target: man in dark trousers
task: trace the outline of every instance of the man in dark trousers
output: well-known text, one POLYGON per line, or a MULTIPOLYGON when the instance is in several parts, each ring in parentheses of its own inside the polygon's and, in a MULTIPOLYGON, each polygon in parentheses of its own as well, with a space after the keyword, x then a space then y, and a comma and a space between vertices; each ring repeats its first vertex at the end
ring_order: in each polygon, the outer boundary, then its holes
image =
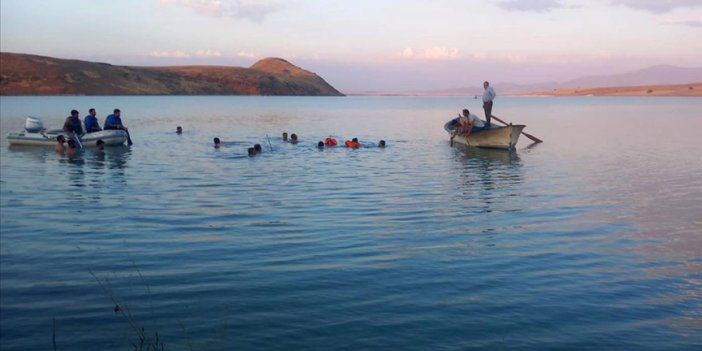
POLYGON ((493 101, 496 96, 494 89, 490 86, 488 81, 483 82, 484 91, 482 99, 483 101, 483 106, 485 113, 486 124, 486 128, 489 128, 491 125, 491 114, 493 105, 493 101))

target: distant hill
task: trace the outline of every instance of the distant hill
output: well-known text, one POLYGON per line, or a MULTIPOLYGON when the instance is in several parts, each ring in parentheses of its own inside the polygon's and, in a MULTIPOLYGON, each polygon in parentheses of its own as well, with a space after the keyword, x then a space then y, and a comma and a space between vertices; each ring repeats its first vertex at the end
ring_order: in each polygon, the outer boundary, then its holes
POLYGON ((692 68, 688 68, 665 65, 657 65, 635 71, 613 75, 590 76, 559 83, 559 87, 612 87, 633 86, 656 85, 665 85, 684 84, 694 82, 702 82, 702 67, 692 68))
POLYGON ((154 67, 123 66, 76 60, 61 59, 34 55, 10 53, 0 53, 0 95, 295 95, 318 96, 339 96, 343 95, 319 76, 294 65, 283 59, 277 58, 262 59, 249 68, 226 66, 176 66, 154 67))
MULTIPOLYGON (((491 83, 497 91, 498 95, 542 95, 546 92, 551 95, 573 95, 582 95, 586 89, 593 90, 598 90, 597 94, 640 95, 664 95, 672 96, 678 94, 682 96, 699 96, 700 92, 694 88, 696 83, 702 82, 702 67, 688 68, 665 65, 659 65, 621 74, 589 76, 562 82, 545 82, 533 84, 519 84, 504 82, 491 83), (671 87, 678 84, 682 87, 671 87), (692 85, 694 89, 687 89, 692 85), (648 90, 653 90, 649 94, 648 90), (666 88, 662 86, 671 86, 666 88)), ((423 91, 389 92, 369 92, 362 95, 417 95, 440 96, 481 96, 483 91, 482 86, 478 86, 438 90, 423 91)), ((591 91, 585 94, 594 94, 591 91)))
POLYGON ((655 85, 633 86, 608 87, 590 88, 556 88, 546 91, 522 94, 518 95, 529 96, 694 96, 698 97, 702 96, 702 82, 698 83, 693 83, 673 85, 655 85))

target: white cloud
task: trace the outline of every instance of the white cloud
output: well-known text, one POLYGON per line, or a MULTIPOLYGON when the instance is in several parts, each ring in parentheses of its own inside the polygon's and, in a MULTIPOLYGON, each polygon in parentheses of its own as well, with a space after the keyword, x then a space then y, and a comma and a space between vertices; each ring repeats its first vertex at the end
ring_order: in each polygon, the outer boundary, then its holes
POLYGON ((658 22, 659 24, 664 25, 682 25, 694 27, 702 27, 702 19, 663 19, 658 22))
POLYGON ((258 22, 262 21, 264 17, 270 13, 277 11, 287 5, 287 0, 158 0, 161 5, 175 5, 185 7, 204 15, 216 17, 247 18, 258 22))
POLYGON ((702 1, 698 0, 612 0, 612 3, 616 5, 621 5, 635 9, 658 13, 665 13, 674 10, 675 8, 688 7, 697 7, 702 6, 702 1))
POLYGON ((191 56, 187 53, 182 51, 151 51, 148 56, 154 57, 171 58, 186 58, 191 56))
POLYGON ((220 51, 215 50, 211 50, 207 49, 209 50, 199 50, 195 52, 195 56, 204 57, 221 57, 222 55, 220 51))
POLYGON ((554 9, 562 8, 566 7, 556 0, 509 0, 505 1, 502 1, 495 3, 500 7, 506 10, 511 11, 518 11, 541 12, 546 12, 554 9))
POLYGON ((400 56, 407 58, 410 58, 414 56, 413 49, 409 47, 407 47, 400 52, 400 56))
POLYGON ((152 57, 169 58, 180 58, 201 57, 205 57, 209 58, 216 57, 221 57, 222 55, 221 51, 206 49, 208 50, 198 50, 194 52, 188 52, 179 50, 169 51, 160 51, 156 50, 149 52, 148 56, 152 57))
POLYGON ((237 57, 254 58, 258 56, 258 54, 257 53, 248 51, 241 51, 236 54, 237 57))
POLYGON ((448 48, 443 46, 441 47, 434 47, 424 50, 424 57, 428 59, 457 59, 460 55, 460 51, 456 48, 448 48))
POLYGON ((399 52, 399 56, 403 58, 425 59, 430 60, 445 60, 456 59, 461 56, 459 49, 455 48, 450 48, 443 46, 438 46, 425 49, 420 54, 415 52, 414 48, 408 47, 399 52))

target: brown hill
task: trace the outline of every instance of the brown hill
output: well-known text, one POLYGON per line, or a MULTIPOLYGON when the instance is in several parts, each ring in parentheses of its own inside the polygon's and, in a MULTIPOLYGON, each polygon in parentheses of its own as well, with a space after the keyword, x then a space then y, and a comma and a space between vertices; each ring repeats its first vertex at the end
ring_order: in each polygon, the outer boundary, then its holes
POLYGON ((581 87, 575 88, 557 88, 550 91, 545 91, 532 93, 518 94, 525 96, 698 96, 702 96, 702 83, 687 83, 689 84, 665 85, 626 86, 614 87, 599 87, 585 88, 581 87))
POLYGON ((0 95, 297 95, 320 96, 339 96, 343 95, 316 74, 305 70, 279 58, 269 58, 261 60, 249 68, 225 66, 177 66, 155 67, 119 66, 102 63, 62 59, 24 54, 0 53, 0 95))

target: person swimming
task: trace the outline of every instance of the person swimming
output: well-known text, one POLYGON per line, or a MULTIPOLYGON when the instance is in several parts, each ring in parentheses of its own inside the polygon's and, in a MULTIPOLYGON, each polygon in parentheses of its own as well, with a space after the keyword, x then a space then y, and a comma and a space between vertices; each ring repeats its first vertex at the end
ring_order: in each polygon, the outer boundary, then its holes
POLYGON ((298 136, 294 133, 290 135, 290 141, 293 145, 294 144, 298 143, 298 136))
POLYGON ((103 151, 105 147, 104 148, 105 143, 102 139, 98 139, 96 142, 96 147, 98 151, 103 151))
POLYGON ((257 154, 262 152, 262 146, 259 144, 255 144, 254 147, 254 149, 257 154))
POLYGON ((219 148, 223 145, 222 144, 219 138, 217 137, 216 137, 213 139, 214 143, 214 148, 219 148))
POLYGON ((69 139, 67 143, 68 145, 68 149, 66 150, 66 154, 69 156, 76 156, 77 154, 77 144, 75 140, 73 139, 69 139))
POLYGON ((56 139, 57 140, 57 144, 55 144, 55 152, 63 154, 66 150, 66 146, 64 145, 66 142, 66 140, 64 136, 62 135, 58 135, 56 139))
POLYGON ((177 134, 182 134, 182 130, 183 131, 181 126, 177 126, 176 131, 177 134))
POLYGON ((325 143, 323 141, 319 141, 317 145, 319 149, 323 149, 325 147, 325 143))
POLYGON ((345 143, 345 146, 349 148, 359 148, 361 145, 356 137, 351 140, 347 140, 345 143))
POLYGON ((287 132, 283 132, 282 135, 282 140, 284 141, 288 141, 288 134, 287 132))
POLYGON ((387 145, 386 144, 385 140, 380 140, 378 146, 378 147, 383 148, 387 145))
POLYGON ((336 139, 331 137, 327 137, 324 141, 324 144, 327 146, 335 146, 337 145, 337 141, 336 139))
POLYGON ((249 158, 250 157, 252 157, 256 155, 256 151, 254 147, 249 147, 247 150, 249 158))

